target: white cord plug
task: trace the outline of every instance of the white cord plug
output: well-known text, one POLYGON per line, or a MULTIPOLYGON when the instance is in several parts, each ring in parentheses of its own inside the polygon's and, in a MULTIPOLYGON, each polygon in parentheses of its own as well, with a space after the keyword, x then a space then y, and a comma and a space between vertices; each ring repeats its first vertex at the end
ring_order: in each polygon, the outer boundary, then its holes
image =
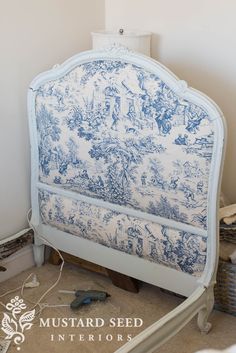
POLYGON ((36 275, 34 274, 32 278, 32 281, 28 282, 25 283, 24 287, 29 288, 31 288, 38 287, 40 284, 38 280, 36 275))

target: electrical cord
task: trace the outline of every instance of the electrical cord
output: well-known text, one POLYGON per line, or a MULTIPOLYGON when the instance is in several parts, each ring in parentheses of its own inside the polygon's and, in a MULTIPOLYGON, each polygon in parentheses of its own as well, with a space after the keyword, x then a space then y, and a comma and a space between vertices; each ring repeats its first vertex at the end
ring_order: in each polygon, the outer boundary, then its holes
MULTIPOLYGON (((33 273, 30 273, 27 277, 23 282, 22 285, 16 288, 10 290, 0 295, 0 298, 2 298, 9 294, 18 291, 16 290, 20 290, 21 296, 23 299, 33 305, 34 306, 30 309, 32 310, 36 308, 37 307, 39 307, 39 309, 36 313, 35 317, 41 315, 43 309, 47 308, 48 307, 61 307, 70 306, 66 304, 56 304, 42 303, 42 301, 52 290, 52 289, 56 287, 60 281, 62 275, 62 271, 64 266, 64 259, 59 250, 45 238, 40 234, 36 230, 30 219, 30 214, 33 210, 31 208, 27 213, 27 220, 30 227, 28 230, 31 229, 33 230, 35 235, 37 232, 37 237, 42 240, 44 244, 48 245, 54 249, 58 254, 62 262, 60 266, 59 274, 55 282, 43 293, 39 299, 35 302, 25 297, 24 290, 27 286, 28 288, 32 287, 32 282, 28 282, 29 280, 32 276, 37 276, 33 273)), ((1 301, 0 300, 0 305, 2 305, 5 309, 6 305, 1 301)))
MULTIPOLYGON (((64 259, 59 250, 45 238, 40 234, 36 230, 34 226, 31 222, 29 216, 32 211, 32 209, 29 209, 28 213, 27 211, 27 220, 31 228, 32 229, 33 229, 35 235, 37 232, 37 237, 39 238, 45 243, 54 249, 58 254, 62 262, 60 266, 59 274, 57 279, 52 286, 47 289, 44 294, 40 297, 36 303, 33 303, 34 305, 33 309, 34 308, 41 303, 41 302, 45 297, 52 289, 56 287, 60 280, 62 275, 62 271, 64 266, 64 259)), ((22 287, 21 292, 22 297, 23 295, 24 287, 22 287)))

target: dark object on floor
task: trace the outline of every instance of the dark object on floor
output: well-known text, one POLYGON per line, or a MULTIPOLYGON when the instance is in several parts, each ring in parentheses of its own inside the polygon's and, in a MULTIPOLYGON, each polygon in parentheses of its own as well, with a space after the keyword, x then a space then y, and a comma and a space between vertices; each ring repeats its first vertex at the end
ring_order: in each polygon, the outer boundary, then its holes
POLYGON ((120 288, 130 292, 137 293, 139 292, 139 284, 138 280, 120 273, 109 269, 107 269, 107 272, 113 284, 114 285, 120 288))
POLYGON ((7 270, 5 267, 1 266, 0 267, 0 272, 3 272, 7 270))
POLYGON ((73 301, 70 306, 72 310, 76 310, 83 305, 88 304, 89 304, 93 301, 104 301, 110 296, 107 292, 94 290, 90 290, 86 291, 82 290, 78 290, 74 292, 76 297, 73 301))
MULTIPOLYGON (((108 269, 77 257, 66 253, 65 252, 61 252, 62 255, 65 261, 73 264, 78 265, 87 270, 88 270, 108 276, 111 280, 113 284, 114 285, 129 292, 138 293, 139 289, 138 282, 137 280, 130 277, 108 269)), ((51 253, 50 257, 49 262, 55 265, 59 265, 61 263, 61 259, 58 254, 55 250, 52 250, 51 253)))

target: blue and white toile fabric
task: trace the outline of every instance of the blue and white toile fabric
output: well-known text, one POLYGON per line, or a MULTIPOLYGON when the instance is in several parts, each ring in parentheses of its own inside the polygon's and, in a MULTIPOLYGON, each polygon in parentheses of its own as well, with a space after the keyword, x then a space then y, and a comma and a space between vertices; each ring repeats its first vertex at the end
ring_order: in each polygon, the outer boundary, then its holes
MULTIPOLYGON (((39 157, 39 181, 91 197, 156 215, 205 229, 207 225, 207 198, 208 182, 214 139, 214 127, 206 112, 200 107, 178 96, 154 73, 132 64, 114 60, 96 60, 78 66, 62 78, 48 82, 38 89, 36 99, 36 116, 38 135, 39 157)), ((101 209, 101 215, 91 219, 93 229, 97 228, 97 232, 87 229, 85 233, 71 221, 70 217, 83 207, 79 203, 68 206, 65 198, 40 192, 42 218, 45 223, 64 229, 68 232, 91 239, 105 245, 159 262, 192 274, 198 274, 203 270, 206 254, 206 238, 169 229, 156 224, 147 224, 143 221, 101 209), (55 214, 54 205, 61 209, 63 222, 55 214), (130 238, 140 243, 142 250, 138 250, 136 245, 130 245, 130 238), (117 236, 121 221, 124 243, 117 236), (109 213, 109 223, 101 221, 109 213), (132 237, 131 228, 140 234, 132 237), (168 246, 175 250, 171 255, 168 246), (152 251, 152 239, 156 245, 152 251), (183 256, 190 260, 184 261, 183 256), (199 245, 202 251, 198 253, 199 245), (192 247, 186 246, 190 242, 192 247)), ((89 220, 80 213, 80 221, 85 224, 89 220)))
POLYGON ((130 216, 98 206, 93 205, 49 192, 41 189, 39 195, 41 215, 43 223, 48 224, 61 230, 118 250, 147 259, 172 268, 192 274, 196 276, 200 276, 204 268, 206 257, 206 237, 192 234, 182 231, 178 231, 162 225, 130 216))

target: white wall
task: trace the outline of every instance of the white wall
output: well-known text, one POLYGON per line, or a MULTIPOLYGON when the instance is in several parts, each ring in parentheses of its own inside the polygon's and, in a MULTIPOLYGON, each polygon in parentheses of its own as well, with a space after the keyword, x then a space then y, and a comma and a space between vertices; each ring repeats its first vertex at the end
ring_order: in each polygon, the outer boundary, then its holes
POLYGON ((148 30, 153 33, 152 48, 152 56, 163 63, 182 79, 186 80, 190 85, 202 91, 211 97, 220 107, 224 113, 228 126, 228 145, 223 180, 223 190, 232 202, 236 203, 236 81, 236 43, 235 39, 236 27, 235 15, 236 11, 236 0, 180 0, 176 1, 172 0, 106 0, 106 29, 113 29, 118 28, 148 30))
POLYGON ((1 2, 0 21, 0 75, 1 79, 0 92, 0 161, 1 165, 0 200, 0 239, 16 232, 26 226, 26 213, 30 205, 30 176, 29 167, 30 161, 26 103, 27 87, 36 74, 80 51, 91 48, 90 30, 104 28, 106 15, 106 28, 143 29, 153 31, 152 55, 170 68, 181 78, 187 80, 189 84, 205 92, 218 103, 226 117, 229 130, 229 139, 223 183, 223 189, 232 202, 236 202, 236 137, 236 121, 234 117, 236 110, 236 47, 235 42, 236 24, 235 20, 236 0, 177 0, 37 0, 15 0, 3 1, 1 2))
POLYGON ((27 87, 36 74, 50 68, 56 63, 61 62, 80 51, 91 48, 90 31, 96 29, 104 28, 104 0, 20 0, 1 1, 0 22, 0 76, 1 80, 0 89, 0 161, 1 165, 0 172, 1 179, 0 184, 0 239, 19 231, 26 226, 26 213, 30 206, 30 173, 29 169, 30 159, 26 104, 27 92, 27 87))

